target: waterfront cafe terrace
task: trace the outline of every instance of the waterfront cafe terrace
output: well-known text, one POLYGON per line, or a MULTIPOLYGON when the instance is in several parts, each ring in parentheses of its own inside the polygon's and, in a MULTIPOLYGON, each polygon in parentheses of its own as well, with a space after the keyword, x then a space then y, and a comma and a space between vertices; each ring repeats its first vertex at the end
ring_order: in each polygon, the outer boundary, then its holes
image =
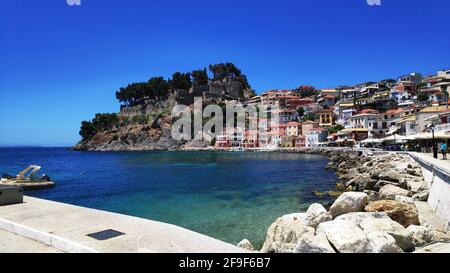
POLYGON ((366 128, 347 128, 349 129, 344 129, 338 132, 337 134, 338 138, 335 143, 339 146, 353 146, 362 141, 368 138, 368 129, 366 128))
POLYGON ((417 123, 415 115, 408 115, 402 118, 398 126, 392 126, 388 132, 389 136, 384 138, 368 138, 360 143, 365 146, 378 145, 391 143, 404 144, 413 147, 417 147, 417 151, 430 153, 433 142, 449 142, 450 136, 450 111, 444 110, 423 120, 424 126, 425 129, 421 132, 415 132, 413 128, 420 128, 419 124, 417 123))

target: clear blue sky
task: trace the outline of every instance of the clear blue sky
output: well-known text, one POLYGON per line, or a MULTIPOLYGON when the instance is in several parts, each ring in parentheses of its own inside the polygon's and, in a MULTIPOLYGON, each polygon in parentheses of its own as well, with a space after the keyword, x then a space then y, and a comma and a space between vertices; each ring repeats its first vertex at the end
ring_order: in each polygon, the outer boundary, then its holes
POLYGON ((91 119, 96 112, 118 112, 119 105, 114 96, 116 90, 130 82, 147 80, 153 76, 170 76, 173 71, 189 71, 214 63, 229 61, 241 68, 258 93, 271 88, 292 88, 304 83, 322 88, 394 77, 413 71, 431 73, 450 66, 450 39, 448 15, 450 0, 381 0, 383 5, 376 7, 367 5, 366 0, 302 0, 242 1, 108 0, 82 0, 82 6, 68 6, 65 0, 0 0, 0 145, 43 145, 50 146, 71 145, 79 140, 78 132, 81 121, 91 119))

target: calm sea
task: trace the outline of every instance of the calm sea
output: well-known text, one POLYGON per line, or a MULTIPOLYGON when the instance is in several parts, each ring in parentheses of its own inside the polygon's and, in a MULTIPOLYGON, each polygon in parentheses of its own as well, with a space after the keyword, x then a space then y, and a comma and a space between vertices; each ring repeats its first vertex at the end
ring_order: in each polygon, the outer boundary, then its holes
POLYGON ((15 174, 30 164, 42 165, 42 173, 48 174, 58 183, 55 189, 26 192, 31 196, 156 220, 181 226, 234 244, 245 238, 260 246, 271 223, 281 215, 305 211, 309 204, 316 202, 327 203, 332 200, 316 198, 311 192, 317 190, 334 190, 336 177, 333 172, 324 170, 327 163, 327 158, 314 155, 275 153, 232 153, 210 152, 151 152, 105 153, 75 152, 62 148, 0 148, 0 173, 15 174))

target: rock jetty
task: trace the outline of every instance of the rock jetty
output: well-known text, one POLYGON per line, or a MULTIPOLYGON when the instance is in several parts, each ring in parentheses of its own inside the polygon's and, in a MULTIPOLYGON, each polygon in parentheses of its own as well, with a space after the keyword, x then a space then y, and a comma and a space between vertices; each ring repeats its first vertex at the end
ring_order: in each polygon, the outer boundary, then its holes
POLYGON ((430 226, 421 226, 417 209, 413 202, 424 201, 428 198, 428 189, 422 175, 421 168, 406 154, 389 153, 364 155, 360 152, 349 150, 334 150, 318 149, 308 151, 308 153, 317 153, 328 156, 330 161, 326 169, 333 169, 342 181, 340 187, 345 184, 345 191, 335 201, 328 210, 320 204, 312 204, 306 212, 286 215, 279 218, 269 227, 264 244, 260 252, 267 253, 395 253, 412 252, 425 245, 435 241, 450 240, 450 232, 441 232, 430 226))

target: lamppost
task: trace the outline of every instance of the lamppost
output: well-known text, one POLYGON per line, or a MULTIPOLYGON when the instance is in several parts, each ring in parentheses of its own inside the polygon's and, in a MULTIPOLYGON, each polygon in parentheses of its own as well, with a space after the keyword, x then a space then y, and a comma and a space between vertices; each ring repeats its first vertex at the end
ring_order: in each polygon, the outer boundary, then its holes
POLYGON ((432 137, 433 153, 433 157, 436 159, 438 159, 438 148, 436 143, 435 142, 435 126, 433 122, 430 126, 430 128, 432 132, 432 137))

